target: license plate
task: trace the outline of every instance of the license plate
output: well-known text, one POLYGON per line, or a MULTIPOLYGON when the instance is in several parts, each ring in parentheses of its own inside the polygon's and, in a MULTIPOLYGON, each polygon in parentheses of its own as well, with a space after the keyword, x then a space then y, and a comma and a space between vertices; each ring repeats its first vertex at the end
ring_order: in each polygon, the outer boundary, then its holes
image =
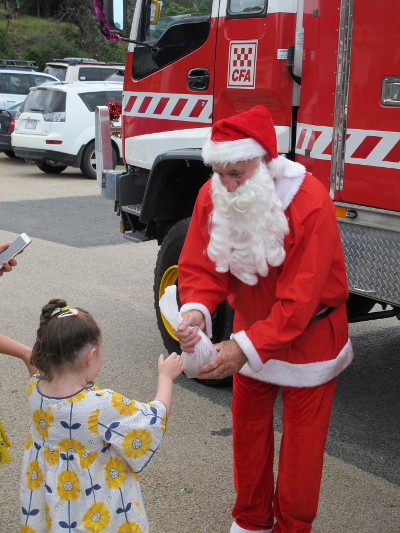
POLYGON ((25 125, 25 129, 36 129, 37 123, 37 121, 33 120, 27 120, 25 125))

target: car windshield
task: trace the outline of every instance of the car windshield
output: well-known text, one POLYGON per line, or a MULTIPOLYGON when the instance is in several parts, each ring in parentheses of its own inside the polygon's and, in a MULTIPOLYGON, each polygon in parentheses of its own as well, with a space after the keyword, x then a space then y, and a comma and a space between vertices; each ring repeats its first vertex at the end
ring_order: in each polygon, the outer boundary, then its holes
POLYGON ((150 22, 147 26, 145 40, 148 41, 154 41, 158 40, 168 27, 177 23, 189 21, 191 18, 201 16, 210 16, 211 12, 211 0, 205 0, 202 2, 189 3, 185 0, 166 0, 162 2, 157 1, 151 2, 150 22))
POLYGON ((105 106, 108 102, 114 101, 120 104, 122 103, 122 91, 108 90, 110 91, 104 90, 105 91, 87 92, 79 94, 80 97, 91 112, 95 111, 96 106, 105 106))
POLYGON ((101 67, 95 66, 97 67, 79 67, 79 80, 84 81, 102 81, 106 79, 113 71, 113 69, 108 67, 101 67))
POLYGON ((66 102, 66 93, 63 91, 52 90, 44 88, 39 88, 39 89, 31 91, 23 103, 20 112, 40 112, 44 113, 65 112, 66 102))
POLYGON ((18 103, 8 108, 8 111, 15 112, 13 111, 17 112, 21 107, 23 103, 24 102, 18 102, 18 103))
POLYGON ((52 75, 63 81, 65 80, 67 69, 65 66, 55 66, 47 65, 44 70, 45 73, 52 75))

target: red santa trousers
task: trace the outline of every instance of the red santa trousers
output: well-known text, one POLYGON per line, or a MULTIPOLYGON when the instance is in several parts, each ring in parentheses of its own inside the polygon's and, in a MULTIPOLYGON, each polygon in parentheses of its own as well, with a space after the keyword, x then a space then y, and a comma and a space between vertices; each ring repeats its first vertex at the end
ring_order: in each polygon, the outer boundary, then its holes
POLYGON ((256 380, 239 374, 234 374, 232 410, 233 420, 233 441, 234 479, 237 496, 232 513, 237 524, 243 528, 252 531, 273 529, 273 533, 310 533, 317 512, 325 446, 336 383, 336 378, 323 385, 309 388, 282 387, 283 417, 283 429, 276 487, 274 492, 274 476, 273 472, 274 448, 273 408, 280 386, 256 380))

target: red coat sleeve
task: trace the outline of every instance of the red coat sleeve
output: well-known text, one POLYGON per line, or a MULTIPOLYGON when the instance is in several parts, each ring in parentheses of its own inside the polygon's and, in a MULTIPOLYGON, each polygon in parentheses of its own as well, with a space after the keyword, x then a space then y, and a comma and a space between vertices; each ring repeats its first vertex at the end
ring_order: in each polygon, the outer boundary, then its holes
POLYGON ((209 241, 208 220, 213 207, 210 195, 210 180, 201 189, 196 201, 188 231, 178 264, 178 285, 181 304, 192 303, 202 303, 208 310, 212 314, 218 304, 224 301, 227 297, 229 285, 229 274, 215 272, 215 264, 209 259, 206 249, 209 241))

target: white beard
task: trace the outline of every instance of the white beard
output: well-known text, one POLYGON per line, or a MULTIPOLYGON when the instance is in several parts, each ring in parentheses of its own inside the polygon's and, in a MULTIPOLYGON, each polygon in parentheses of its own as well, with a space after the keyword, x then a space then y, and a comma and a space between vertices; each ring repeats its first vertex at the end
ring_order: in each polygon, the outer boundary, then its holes
POLYGON ((266 278, 269 269, 269 265, 275 267, 281 265, 285 257, 285 252, 283 244, 284 238, 289 231, 288 223, 275 190, 275 183, 267 165, 261 162, 251 178, 246 181, 233 192, 228 192, 221 182, 218 175, 214 174, 212 178, 212 198, 214 208, 210 218, 210 240, 207 250, 209 258, 216 263, 217 272, 230 272, 245 284, 254 285, 258 282, 257 274, 266 278))

